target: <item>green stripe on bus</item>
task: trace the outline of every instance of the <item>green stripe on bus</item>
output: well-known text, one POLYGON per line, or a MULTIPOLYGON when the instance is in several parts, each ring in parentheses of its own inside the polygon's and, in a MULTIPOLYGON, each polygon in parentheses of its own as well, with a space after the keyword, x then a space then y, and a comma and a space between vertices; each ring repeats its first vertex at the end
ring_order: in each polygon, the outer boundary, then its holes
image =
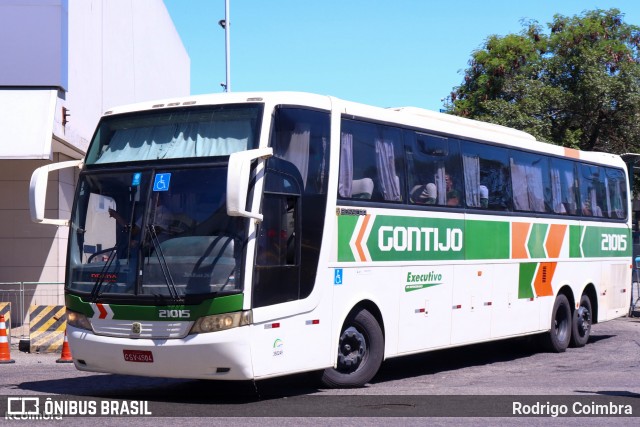
MULTIPOLYGON (((359 216, 338 215, 338 237, 337 241, 338 261, 343 262, 368 261, 441 261, 468 260, 504 260, 511 259, 511 221, 492 221, 381 215, 372 214, 370 223, 358 226, 359 216), (366 237, 366 241, 360 241, 358 237, 366 237)), ((621 227, 571 225, 567 236, 569 249, 569 258, 606 257, 627 257, 631 255, 631 234, 627 228, 621 227)), ((546 223, 533 223, 527 239, 526 246, 530 259, 547 259, 546 247, 550 225, 546 223)))
POLYGON ((519 284, 518 297, 519 299, 528 298, 533 298, 534 296, 532 284, 537 267, 539 263, 520 263, 519 268, 519 284))
POLYGON ((527 245, 529 252, 531 258, 546 258, 546 253, 544 247, 547 231, 550 225, 546 224, 537 223, 533 224, 531 230, 527 245))
POLYGON ((508 222, 494 221, 466 221, 464 244, 465 248, 466 259, 470 260, 489 259, 510 259, 510 225, 508 222))
POLYGON ((67 294, 65 296, 65 304, 68 309, 85 315, 89 317, 93 316, 94 312, 91 306, 87 303, 86 303, 78 296, 67 294))
MULTIPOLYGON (((120 320, 148 320, 153 321, 158 320, 175 321, 175 318, 159 318, 159 311, 176 310, 189 310, 190 316, 183 319, 181 316, 180 320, 194 320, 202 316, 220 314, 238 311, 242 311, 244 294, 236 294, 208 299, 197 305, 144 306, 136 305, 108 304, 113 313, 113 319, 120 320)), ((81 297, 67 294, 65 298, 67 308, 84 314, 91 318, 94 314, 93 310, 89 302, 83 301, 81 297)))
POLYGON ((337 217, 338 219, 338 234, 341 238, 338 239, 338 260, 346 262, 354 262, 355 260, 349 244, 351 235, 353 235, 359 216, 354 216, 342 215, 337 217))
POLYGON ((570 226, 570 258, 595 257, 624 257, 631 256, 632 250, 631 234, 629 230, 625 228, 619 228, 599 226, 570 226))
POLYGON ((377 215, 371 229, 371 233, 366 243, 372 261, 408 261, 431 260, 464 260, 464 220, 452 219, 377 215))
POLYGON ((616 257, 631 256, 632 243, 629 229, 594 226, 592 227, 587 227, 581 242, 582 251, 585 257, 616 257))
POLYGON ((578 258, 582 257, 580 246, 581 236, 583 227, 578 225, 571 225, 569 229, 570 247, 570 258, 578 258))

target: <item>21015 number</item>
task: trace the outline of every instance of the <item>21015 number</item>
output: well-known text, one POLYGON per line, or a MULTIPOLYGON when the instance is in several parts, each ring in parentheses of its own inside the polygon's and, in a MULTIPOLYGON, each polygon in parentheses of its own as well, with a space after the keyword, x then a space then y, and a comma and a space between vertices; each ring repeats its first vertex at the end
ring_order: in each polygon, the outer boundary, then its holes
POLYGON ((602 234, 601 249, 603 251, 625 251, 627 248, 627 235, 609 234, 602 234))

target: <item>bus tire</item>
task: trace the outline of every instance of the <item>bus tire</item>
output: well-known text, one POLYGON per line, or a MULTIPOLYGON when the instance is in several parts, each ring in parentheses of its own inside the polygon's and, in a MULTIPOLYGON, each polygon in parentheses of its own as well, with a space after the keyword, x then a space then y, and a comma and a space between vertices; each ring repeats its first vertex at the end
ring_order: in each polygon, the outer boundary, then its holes
POLYGON ((347 318, 340 335, 336 368, 326 368, 322 374, 321 380, 324 385, 333 388, 362 387, 374 377, 381 365, 384 353, 384 338, 381 327, 376 319, 369 311, 362 309, 347 318))
POLYGON ((568 347, 571 340, 571 334, 573 321, 570 304, 567 298, 564 294, 559 294, 556 298, 551 315, 551 324, 550 331, 544 335, 543 343, 548 351, 558 353, 564 352, 568 347))
POLYGON ((570 346, 575 347, 581 347, 585 346, 590 336, 590 332, 592 323, 592 308, 590 300, 587 295, 582 295, 580 302, 580 306, 575 310, 573 316, 571 340, 570 346))

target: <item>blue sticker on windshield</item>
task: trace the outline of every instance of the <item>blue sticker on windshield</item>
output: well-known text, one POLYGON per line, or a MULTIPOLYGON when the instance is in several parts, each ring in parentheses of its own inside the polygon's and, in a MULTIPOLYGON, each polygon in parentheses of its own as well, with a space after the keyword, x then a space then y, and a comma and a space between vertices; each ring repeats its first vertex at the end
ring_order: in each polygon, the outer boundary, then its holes
POLYGON ((154 182, 153 191, 168 191, 169 189, 170 181, 171 177, 171 173, 163 173, 161 174, 156 174, 154 182))
POLYGON ((133 174, 132 183, 131 185, 134 186, 138 186, 140 185, 141 177, 141 173, 139 172, 133 174))

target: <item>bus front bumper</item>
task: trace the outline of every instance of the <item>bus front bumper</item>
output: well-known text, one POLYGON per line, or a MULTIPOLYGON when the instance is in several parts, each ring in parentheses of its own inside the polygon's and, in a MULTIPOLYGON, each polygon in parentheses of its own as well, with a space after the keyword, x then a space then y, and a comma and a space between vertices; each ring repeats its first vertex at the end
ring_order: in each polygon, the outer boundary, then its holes
POLYGON ((211 333, 191 335, 181 339, 133 339, 99 336, 89 331, 68 326, 67 334, 73 361, 77 369, 85 371, 157 377, 228 380, 253 380, 253 373, 249 340, 250 327, 242 327, 211 333))

